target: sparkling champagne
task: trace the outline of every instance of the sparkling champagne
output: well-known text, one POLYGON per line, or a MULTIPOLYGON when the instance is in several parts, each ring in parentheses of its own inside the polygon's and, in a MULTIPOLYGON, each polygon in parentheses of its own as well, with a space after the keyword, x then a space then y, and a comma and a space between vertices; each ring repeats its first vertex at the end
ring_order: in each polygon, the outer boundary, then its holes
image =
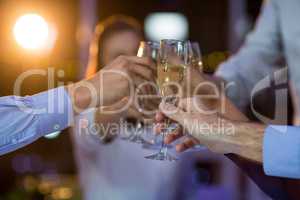
POLYGON ((203 68, 203 64, 201 60, 202 59, 193 58, 191 60, 191 66, 197 68, 195 69, 199 69, 201 72, 203 68))
POLYGON ((186 67, 185 65, 172 65, 168 63, 160 63, 158 67, 158 85, 162 96, 164 96, 173 95, 177 93, 180 85, 184 78, 186 67))

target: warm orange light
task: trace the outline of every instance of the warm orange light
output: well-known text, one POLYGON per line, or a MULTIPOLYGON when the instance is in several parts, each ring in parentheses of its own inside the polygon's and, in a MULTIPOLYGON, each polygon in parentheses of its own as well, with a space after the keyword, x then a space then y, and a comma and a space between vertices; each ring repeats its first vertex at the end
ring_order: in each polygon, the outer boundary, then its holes
POLYGON ((49 42, 50 32, 50 28, 48 24, 43 17, 40 16, 36 14, 27 14, 22 16, 17 20, 13 29, 13 32, 15 39, 20 46, 26 49, 31 50, 39 50, 47 48, 49 42))

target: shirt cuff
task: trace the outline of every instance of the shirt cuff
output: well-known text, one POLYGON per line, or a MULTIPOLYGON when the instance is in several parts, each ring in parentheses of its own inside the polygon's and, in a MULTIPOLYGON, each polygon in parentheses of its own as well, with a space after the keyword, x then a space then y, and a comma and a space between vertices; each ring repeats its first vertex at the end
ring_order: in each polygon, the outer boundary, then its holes
POLYGON ((267 175, 274 176, 293 178, 300 178, 300 127, 282 126, 269 126, 265 131, 263 146, 263 164, 264 170, 267 175))
POLYGON ((37 116, 38 122, 37 130, 39 134, 43 136, 56 131, 60 131, 70 126, 73 122, 73 114, 72 103, 70 98, 67 92, 63 86, 34 95, 31 97, 33 102, 33 113, 37 116))

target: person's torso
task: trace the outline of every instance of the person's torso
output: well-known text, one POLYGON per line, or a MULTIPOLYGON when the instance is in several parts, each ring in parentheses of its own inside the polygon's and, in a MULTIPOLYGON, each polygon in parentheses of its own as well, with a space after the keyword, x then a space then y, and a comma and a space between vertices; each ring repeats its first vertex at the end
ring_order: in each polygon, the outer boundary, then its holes
MULTIPOLYGON (((77 128, 73 130, 74 151, 79 170, 80 180, 85 199, 90 200, 98 199, 113 200, 132 200, 139 199, 148 200, 159 199, 174 200, 179 188, 175 187, 178 181, 178 174, 186 173, 193 174, 193 170, 190 169, 186 171, 182 167, 183 162, 173 162, 150 160, 145 159, 144 156, 152 154, 159 150, 151 150, 143 149, 141 145, 129 142, 118 137, 111 143, 107 144, 103 144, 88 135, 80 134, 77 128)), ((87 117, 89 121, 93 121, 93 114, 88 112, 87 117)), ((150 128, 145 131, 146 135, 152 134, 153 129, 150 128)), ((171 152, 175 154, 174 147, 171 152)), ((77 122, 76 127, 81 123, 77 122)), ((194 165, 191 160, 191 167, 194 165)), ((192 191, 190 195, 192 196, 192 191)))

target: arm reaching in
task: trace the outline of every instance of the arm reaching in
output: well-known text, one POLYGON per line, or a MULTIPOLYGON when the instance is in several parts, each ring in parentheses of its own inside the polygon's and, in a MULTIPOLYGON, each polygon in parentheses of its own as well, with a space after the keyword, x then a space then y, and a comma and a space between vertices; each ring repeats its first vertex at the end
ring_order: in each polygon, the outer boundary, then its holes
MULTIPOLYGON (((300 164, 298 153, 300 149, 299 140, 299 127, 287 126, 277 126, 272 125, 268 126, 257 123, 244 122, 234 121, 217 114, 208 114, 204 112, 199 107, 200 102, 194 98, 190 99, 186 99, 176 107, 172 105, 161 103, 160 108, 164 114, 171 119, 180 123, 183 131, 174 133, 168 138, 166 142, 170 142, 180 136, 180 134, 187 132, 195 138, 198 142, 198 143, 207 147, 213 152, 223 154, 234 154, 242 158, 262 164, 264 168, 264 172, 268 175, 273 176, 291 178, 300 178, 300 172, 299 168, 300 164)), ((183 147, 178 148, 182 150, 184 146, 188 146, 188 144, 182 143, 183 147)))
POLYGON ((77 83, 64 87, 57 88, 31 96, 24 97, 10 96, 0 98, 0 155, 13 151, 31 143, 43 136, 47 134, 65 129, 73 124, 73 117, 83 111, 91 107, 108 106, 112 105, 125 98, 133 98, 135 89, 140 84, 146 81, 153 81, 155 68, 150 59, 144 58, 121 56, 90 79, 81 81, 77 83))
POLYGON ((204 107, 199 99, 195 98, 187 98, 180 102, 178 108, 172 105, 161 103, 160 108, 164 115, 179 123, 182 127, 181 130, 177 130, 173 133, 167 136, 166 140, 167 144, 181 137, 184 133, 188 133, 194 138, 186 140, 181 144, 177 145, 177 151, 183 151, 192 146, 197 140, 198 143, 207 147, 212 151, 217 153, 224 154, 232 153, 253 161, 262 162, 262 143, 265 126, 258 124, 234 121, 227 118, 217 113, 211 114, 204 110, 204 107))

